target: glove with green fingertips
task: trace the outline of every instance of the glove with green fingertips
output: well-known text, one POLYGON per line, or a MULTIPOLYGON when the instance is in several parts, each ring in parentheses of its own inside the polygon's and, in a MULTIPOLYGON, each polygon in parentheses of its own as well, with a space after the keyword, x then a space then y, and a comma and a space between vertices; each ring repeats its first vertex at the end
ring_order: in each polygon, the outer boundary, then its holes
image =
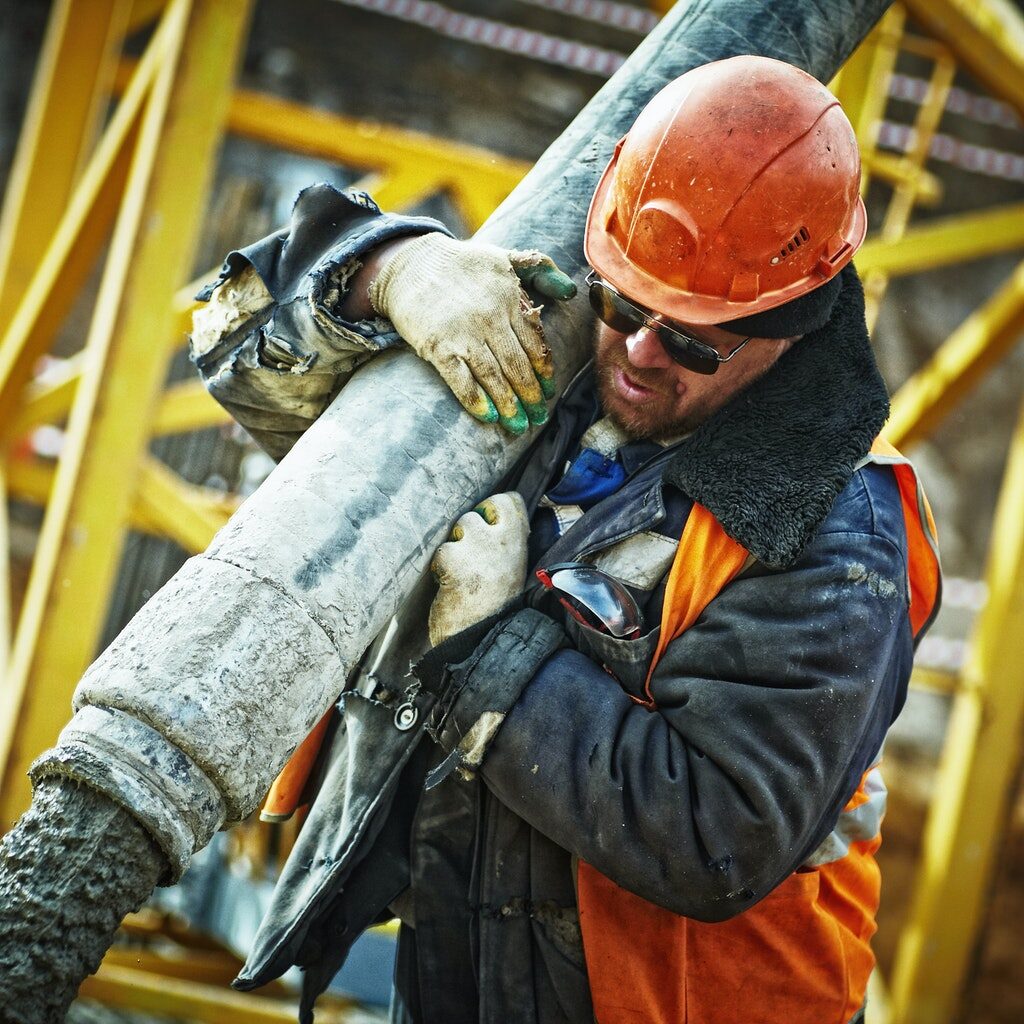
POLYGON ((402 246, 386 261, 368 291, 374 310, 388 318, 415 352, 432 363, 465 409, 484 423, 498 422, 512 434, 522 434, 530 424, 544 423, 548 416, 547 400, 554 396, 553 359, 543 337, 539 311, 523 290, 524 285, 549 298, 564 300, 575 295, 576 285, 544 254, 534 251, 510 251, 475 241, 457 241, 439 233, 428 233, 402 246))

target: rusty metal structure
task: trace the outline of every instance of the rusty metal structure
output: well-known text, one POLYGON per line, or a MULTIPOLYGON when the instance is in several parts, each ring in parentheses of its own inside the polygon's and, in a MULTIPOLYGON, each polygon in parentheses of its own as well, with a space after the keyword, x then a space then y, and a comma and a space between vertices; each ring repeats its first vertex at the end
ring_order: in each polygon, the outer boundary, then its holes
MULTIPOLYGON (((443 190, 474 230, 528 170, 525 164, 489 152, 235 88, 235 67, 246 38, 251 0, 55 0, 0 221, 0 662, 0 828, 7 829, 29 802, 28 763, 54 740, 68 716, 71 690, 95 653, 128 530, 171 538, 190 554, 204 549, 239 499, 187 482, 149 452, 153 439, 227 422, 197 381, 164 386, 170 358, 185 340, 195 286, 186 282, 219 140, 224 131, 361 170, 360 184, 385 207, 402 208, 443 190), (40 505, 43 515, 25 593, 12 600, 6 519, 7 498, 40 505), (101 278, 88 333, 78 354, 38 370, 77 297, 99 267, 101 278), (45 459, 25 445, 26 436, 45 424, 63 426, 59 457, 45 459), (125 38, 153 24, 143 55, 130 61, 121 53, 125 38), (120 98, 108 119, 103 116, 112 95, 120 98)), ((889 979, 876 976, 868 1017, 876 1024, 946 1024, 956 1018, 985 921, 986 904, 1024 746, 1024 677, 1015 640, 1024 630, 1024 407, 1006 461, 986 576, 989 599, 977 620, 967 662, 958 676, 920 672, 914 681, 951 694, 952 712, 916 881, 916 893, 889 979)), ((941 206, 941 186, 925 165, 958 67, 1024 118, 1024 18, 1010 0, 904 0, 893 7, 832 83, 854 125, 864 157, 865 183, 884 182, 891 192, 885 216, 857 256, 873 323, 890 279, 992 254, 1024 250, 1024 203, 914 221, 918 205, 941 206), (896 157, 877 144, 896 61, 908 51, 929 64, 931 77, 905 154, 896 157), (908 31, 910 18, 927 34, 908 31)), ((1024 330, 1023 262, 997 291, 954 330, 934 356, 902 385, 894 399, 886 435, 904 450, 930 435, 965 395, 1008 354, 1024 330)), ((200 1020, 290 1021, 293 1012, 276 998, 234 995, 223 988, 233 966, 193 940, 185 969, 162 958, 112 955, 82 992, 118 1006, 160 1010, 200 1020), (184 972, 199 983, 173 981, 184 972)))

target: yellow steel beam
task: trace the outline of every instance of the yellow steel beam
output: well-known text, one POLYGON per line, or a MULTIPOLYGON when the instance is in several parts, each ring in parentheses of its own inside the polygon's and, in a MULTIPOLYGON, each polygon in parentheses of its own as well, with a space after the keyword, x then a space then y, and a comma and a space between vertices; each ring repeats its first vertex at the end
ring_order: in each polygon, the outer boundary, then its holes
POLYGON ((470 178, 450 183, 449 187, 453 198, 470 231, 475 231, 480 228, 490 215, 506 197, 508 190, 486 186, 487 182, 474 178, 470 178))
POLYGON ((930 220, 920 225, 911 227, 898 239, 886 240, 876 236, 868 238, 858 252, 854 262, 862 275, 876 270, 892 276, 938 268, 1024 247, 1024 202, 930 220))
POLYGON ((911 186, 916 202, 929 206, 938 206, 943 196, 943 187, 939 177, 923 168, 914 166, 906 157, 876 150, 862 150, 862 173, 865 181, 867 175, 872 174, 894 186, 911 186))
POLYGON ((201 382, 197 380, 184 382, 170 387, 163 393, 153 421, 152 434, 158 436, 180 433, 233 423, 231 417, 209 394, 201 382))
MULTIPOLYGON (((16 438, 41 425, 58 423, 68 415, 76 393, 83 360, 80 353, 66 360, 61 370, 48 369, 44 379, 31 381, 26 387, 20 402, 6 421, 0 423, 0 439, 16 438)), ((167 389, 158 408, 153 431, 154 435, 164 435, 230 423, 230 417, 210 398, 205 399, 198 393, 204 390, 198 382, 189 382, 167 389)), ((174 317, 173 328, 168 335, 172 350, 179 348, 186 340, 191 327, 192 312, 197 307, 194 297, 204 283, 214 278, 218 271, 214 268, 177 291, 172 302, 174 317)))
POLYGON ((901 934, 892 979, 892 1024, 948 1024, 957 1014, 991 894, 997 855, 1002 846, 1024 742, 1024 663, 1020 655, 1020 638, 1024 633, 1024 413, 1022 409, 1011 445, 992 530, 986 579, 990 598, 977 618, 960 688, 955 697, 925 834, 923 852, 910 917, 901 934))
MULTIPOLYGON (((913 144, 905 156, 906 166, 912 170, 909 180, 896 184, 886 210, 879 235, 884 242, 892 242, 900 238, 905 232, 918 195, 917 178, 923 171, 933 138, 938 128, 956 71, 956 63, 943 48, 939 48, 934 54, 934 63, 927 96, 918 111, 912 134, 913 144)), ((869 329, 873 329, 889 278, 883 271, 877 270, 863 275, 866 319, 869 329)))
POLYGON ((142 108, 167 46, 167 31, 161 30, 155 35, 96 150, 24 296, 0 340, 0 432, 13 417, 37 360, 47 351, 56 332, 88 276, 113 223, 129 169, 142 108))
POLYGON ((118 562, 138 470, 168 358, 167 348, 151 340, 167 338, 173 318, 170 301, 187 272, 250 6, 249 0, 171 0, 164 16, 170 39, 169 53, 155 79, 141 128, 128 186, 111 245, 86 348, 86 366, 77 392, 18 627, 0 724, 0 756, 5 772, 0 794, 0 827, 9 824, 28 803, 27 765, 37 753, 52 743, 66 715, 72 687, 94 653, 118 562))
POLYGON ((942 40, 951 50, 966 70, 993 94, 1011 103, 1020 114, 1024 115, 1024 14, 1009 0, 903 0, 912 16, 931 34, 942 40))
POLYGON ((8 492, 6 466, 5 461, 0 456, 0 678, 5 673, 10 651, 12 623, 12 592, 9 555, 10 550, 8 522, 8 492))
MULTIPOLYGON (((40 459, 11 458, 7 467, 7 480, 8 492, 11 498, 38 505, 46 505, 52 492, 55 475, 55 467, 51 462, 40 459)), ((143 532, 159 536, 163 535, 156 523, 146 518, 143 512, 134 506, 129 515, 129 526, 143 532)))
POLYGON ((385 171, 376 177, 372 194, 376 202, 384 209, 400 209, 409 207, 444 189, 447 183, 415 163, 401 169, 385 171))
MULTIPOLYGON (((66 417, 73 403, 81 374, 81 356, 76 356, 66 361, 66 365, 57 374, 48 374, 45 382, 34 382, 27 387, 25 400, 2 432, 9 438, 19 438, 42 425, 57 424, 66 417)), ((151 436, 164 436, 230 424, 232 420, 228 413, 212 399, 200 381, 186 381, 167 388, 163 393, 156 409, 152 426, 151 436)))
POLYGON ((79 353, 63 362, 59 367, 48 371, 42 379, 33 380, 26 388, 23 401, 3 427, 3 436, 8 439, 20 438, 39 426, 58 423, 64 419, 71 408, 81 374, 83 355, 79 353))
POLYGON ((240 960, 229 954, 206 950, 179 950, 163 955, 144 947, 128 946, 112 946, 103 959, 105 967, 118 967, 141 971, 164 978, 182 978, 202 984, 228 988, 241 967, 240 960))
MULTIPOLYGON (((98 1000, 108 1007, 134 1010, 155 1015, 215 1024, 295 1024, 298 1006, 265 997, 239 993, 226 988, 112 964, 104 963, 95 974, 85 980, 79 991, 80 997, 98 1000)), ((317 1010, 317 1019, 325 1024, 342 1024, 350 1017, 346 1011, 317 1010)))
POLYGON ((238 501, 219 492, 189 484, 156 459, 147 459, 142 466, 137 491, 137 507, 145 520, 154 524, 163 535, 176 541, 188 552, 194 554, 204 550, 237 506, 238 501))
MULTIPOLYGON (((894 3, 848 59, 830 85, 843 107, 853 126, 861 154, 874 154, 878 130, 888 99, 889 80, 896 63, 905 20, 905 13, 901 5, 894 3)), ((862 168, 861 193, 866 194, 874 164, 866 159, 862 168)))
POLYGON ((131 0, 92 0, 88 5, 74 0, 56 0, 52 10, 12 168, 0 222, 0 324, 8 323, 45 253, 95 138, 110 87, 131 0))
POLYGON ((530 168, 528 163, 501 156, 484 149, 434 138, 425 134, 342 116, 252 91, 238 90, 229 110, 228 127, 234 133, 289 150, 357 167, 389 170, 413 167, 420 169, 423 177, 435 183, 462 180, 475 175, 507 195, 530 168))
POLYGON ((893 397, 890 417, 884 433, 891 442, 901 448, 908 448, 930 434, 944 417, 1010 349, 1024 331, 1024 261, 1004 285, 957 328, 923 367, 907 380, 893 397))
POLYGON ((913 688, 934 693, 948 695, 954 693, 960 684, 958 674, 948 670, 921 667, 915 666, 909 683, 913 688))
MULTIPOLYGON (((486 149, 376 122, 348 117, 256 91, 240 89, 235 91, 229 109, 227 127, 231 133, 294 152, 367 170, 402 173, 413 167, 434 188, 454 182, 469 183, 475 179, 498 194, 507 195, 523 177, 532 165, 486 149)), ((133 66, 131 61, 121 61, 117 82, 123 82, 133 66)))
POLYGON ((133 0, 126 30, 126 34, 131 34, 153 23, 160 17, 167 5, 167 0, 133 0))

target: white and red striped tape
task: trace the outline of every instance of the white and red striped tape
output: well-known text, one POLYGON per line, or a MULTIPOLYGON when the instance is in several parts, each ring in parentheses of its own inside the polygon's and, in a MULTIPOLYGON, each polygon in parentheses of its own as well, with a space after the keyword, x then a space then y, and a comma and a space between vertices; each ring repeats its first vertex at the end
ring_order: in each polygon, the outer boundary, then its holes
MULTIPOLYGON (((433 0, 335 0, 343 5, 413 23, 451 38, 597 76, 610 77, 627 58, 623 53, 453 10, 433 0)), ((932 159, 972 172, 1013 181, 1024 181, 1024 155, 966 143, 944 133, 934 137, 929 154, 932 159)), ((638 33, 647 33, 658 21, 654 13, 612 0, 520 0, 536 7, 638 33)), ((946 111, 983 123, 1019 131, 1022 124, 1009 104, 956 87, 950 90, 946 111)), ((930 89, 928 80, 897 73, 890 78, 890 96, 920 105, 930 89)), ((887 120, 880 125, 878 142, 882 147, 905 152, 912 146, 913 128, 887 120)))
POLYGON ((580 19, 642 35, 646 35, 658 24, 659 16, 650 10, 611 0, 518 0, 523 4, 541 8, 580 19))
MULTIPOLYGON (((936 161, 949 164, 967 171, 1007 180, 1024 182, 1024 155, 968 143, 947 134, 934 135, 930 145, 929 156, 936 161)), ((907 153, 914 145, 914 129, 910 126, 884 120, 879 126, 878 143, 880 147, 907 153)))
POLYGON ((344 5, 387 16, 422 26, 449 38, 473 43, 510 54, 525 56, 547 63, 608 78, 624 63, 625 54, 472 15, 453 10, 431 0, 336 0, 344 5))

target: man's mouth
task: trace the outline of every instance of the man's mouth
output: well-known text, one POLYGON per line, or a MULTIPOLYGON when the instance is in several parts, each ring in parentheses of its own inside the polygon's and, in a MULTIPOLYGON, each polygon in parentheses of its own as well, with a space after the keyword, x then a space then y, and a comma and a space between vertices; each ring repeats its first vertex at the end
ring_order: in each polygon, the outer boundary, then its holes
POLYGON ((634 378, 619 366, 614 366, 612 370, 612 378, 615 388, 622 397, 631 402, 637 403, 647 401, 661 394, 659 390, 642 384, 634 378))

